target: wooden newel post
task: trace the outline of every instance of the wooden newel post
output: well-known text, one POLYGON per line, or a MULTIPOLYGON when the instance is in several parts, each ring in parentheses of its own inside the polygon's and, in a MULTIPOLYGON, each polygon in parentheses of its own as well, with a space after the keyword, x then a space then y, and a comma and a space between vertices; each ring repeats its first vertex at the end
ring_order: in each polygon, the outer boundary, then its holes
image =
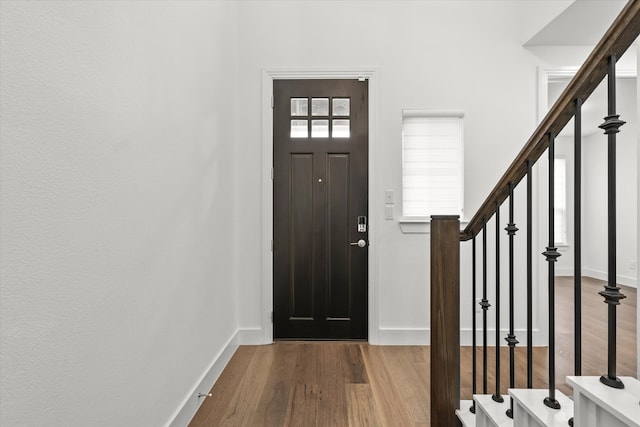
POLYGON ((460 426, 454 411, 459 408, 460 398, 460 293, 459 283, 460 279, 460 228, 458 216, 431 216, 431 319, 430 323, 431 335, 430 391, 431 399, 431 425, 441 427, 460 426))

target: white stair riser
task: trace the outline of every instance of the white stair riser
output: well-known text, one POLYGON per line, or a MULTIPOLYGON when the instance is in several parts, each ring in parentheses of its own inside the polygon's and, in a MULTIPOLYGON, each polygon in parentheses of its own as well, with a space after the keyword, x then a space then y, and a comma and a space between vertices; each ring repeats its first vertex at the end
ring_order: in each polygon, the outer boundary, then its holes
POLYGON ((461 400, 459 408, 461 409, 456 410, 456 414, 458 418, 462 423, 463 427, 476 427, 476 419, 475 415, 469 410, 472 406, 473 402, 469 400, 461 400))
POLYGON ((476 426, 491 427, 513 427, 513 420, 512 420, 506 416, 506 411, 509 407, 508 399, 502 402, 496 402, 493 400, 491 395, 475 395, 474 399, 476 403, 476 426))
POLYGON ((541 426, 534 418, 529 415, 525 408, 518 404, 514 403, 514 427, 537 427, 541 426))
POLYGON ((493 427, 490 423, 489 416, 483 411, 478 408, 476 410, 476 427, 493 427))
POLYGON ((551 409, 544 404, 545 398, 549 395, 548 390, 538 389, 510 389, 509 393, 514 399, 514 427, 568 427, 568 421, 573 415, 573 402, 566 396, 558 390, 555 390, 555 397, 560 404, 561 409, 551 409))
MULTIPOLYGON (((598 377, 567 377, 568 382, 574 387, 574 402, 556 390, 556 395, 562 406, 562 410, 551 410, 542 404, 543 398, 546 394, 546 390, 509 390, 509 394, 514 397, 514 420, 507 419, 504 413, 508 403, 498 404, 493 402, 490 395, 475 395, 476 405, 475 426, 480 427, 546 427, 551 426, 564 427, 573 415, 576 427, 640 427, 640 408, 637 403, 640 396, 640 381, 631 377, 622 377, 625 389, 611 389, 601 384, 598 377)), ((468 418, 465 427, 473 427, 473 416, 467 409, 464 414, 460 414, 460 418, 468 418)), ((469 405, 468 400, 465 405, 469 405)))
POLYGON ((576 426, 585 427, 598 427, 602 426, 613 427, 629 427, 629 424, 622 421, 613 415, 583 394, 575 393, 574 398, 574 420, 576 426))
POLYGON ((620 377, 625 387, 621 389, 612 388, 602 384, 599 377, 584 376, 580 377, 568 376, 567 381, 574 389, 575 408, 574 417, 577 426, 593 427, 597 426, 618 427, 640 427, 640 407, 637 402, 640 398, 640 381, 632 377, 620 377))

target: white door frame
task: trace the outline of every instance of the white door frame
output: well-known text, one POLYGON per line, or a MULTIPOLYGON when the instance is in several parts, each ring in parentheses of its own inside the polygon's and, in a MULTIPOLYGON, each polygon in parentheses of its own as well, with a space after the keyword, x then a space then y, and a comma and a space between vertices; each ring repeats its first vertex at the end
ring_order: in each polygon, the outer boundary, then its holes
POLYGON ((273 111, 272 107, 273 81, 280 79, 355 79, 364 78, 369 80, 369 153, 368 157, 369 167, 369 205, 369 247, 368 276, 368 339, 371 344, 378 343, 378 309, 376 227, 377 222, 375 216, 376 196, 374 192, 375 168, 374 159, 377 119, 377 95, 378 91, 377 72, 376 68, 353 68, 341 70, 331 69, 322 70, 314 69, 263 69, 262 74, 262 186, 262 234, 261 238, 262 266, 262 302, 261 325, 263 333, 264 344, 273 342, 272 312, 273 308, 273 255, 272 250, 273 228, 273 196, 272 179, 273 157, 273 111))
MULTIPOLYGON (((579 68, 577 67, 558 67, 548 69, 542 68, 538 68, 538 98, 537 121, 538 125, 542 121, 550 107, 548 104, 548 90, 549 82, 555 79, 564 78, 572 78, 577 72, 579 68)), ((637 78, 637 71, 629 68, 622 68, 618 66, 616 69, 616 78, 637 78)))

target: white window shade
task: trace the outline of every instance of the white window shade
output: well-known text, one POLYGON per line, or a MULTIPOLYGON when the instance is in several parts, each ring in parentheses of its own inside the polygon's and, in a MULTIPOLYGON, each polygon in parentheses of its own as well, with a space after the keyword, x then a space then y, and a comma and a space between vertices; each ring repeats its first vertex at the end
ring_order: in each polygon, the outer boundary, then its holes
POLYGON ((427 113, 404 112, 403 123, 403 216, 407 218, 415 217, 426 218, 432 215, 462 215, 463 204, 463 122, 461 114, 452 115, 427 113))

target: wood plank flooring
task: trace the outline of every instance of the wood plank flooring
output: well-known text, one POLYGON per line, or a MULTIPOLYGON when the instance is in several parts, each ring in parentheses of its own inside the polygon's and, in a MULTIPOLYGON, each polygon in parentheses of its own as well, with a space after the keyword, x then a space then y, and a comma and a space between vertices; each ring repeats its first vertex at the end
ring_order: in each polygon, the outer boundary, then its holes
MULTIPOLYGON (((259 346, 240 346, 211 391, 213 396, 205 400, 191 423, 190 427, 229 426, 332 426, 428 426, 430 417, 429 398, 429 346, 376 346, 355 342, 294 342, 280 341, 271 345, 259 346)), ((584 316, 583 375, 602 375, 606 369, 606 306, 598 294, 604 283, 588 278, 583 285, 584 316)), ((556 387, 570 395, 572 389, 565 384, 564 376, 573 374, 573 311, 573 307, 572 278, 557 278, 557 326, 556 387)), ((623 288, 627 298, 618 313, 618 375, 636 376, 636 289, 623 288)), ((534 351, 534 387, 543 389, 547 384, 547 347, 536 347, 534 351)), ((462 347, 461 352, 461 398, 471 398, 471 347, 462 347)), ((516 348, 516 386, 526 387, 526 348, 516 348)), ((506 393, 509 380, 508 348, 501 348, 501 392, 506 393)), ((495 392, 495 348, 487 348, 489 362, 487 380, 489 393, 495 392)), ((482 351, 478 348, 478 390, 482 391, 482 351)))
POLYGON ((429 347, 386 347, 350 342, 293 342, 281 341, 267 346, 241 346, 237 351, 212 390, 213 397, 207 398, 189 426, 427 426, 429 418, 428 403, 429 387, 427 375, 429 368, 429 347))

